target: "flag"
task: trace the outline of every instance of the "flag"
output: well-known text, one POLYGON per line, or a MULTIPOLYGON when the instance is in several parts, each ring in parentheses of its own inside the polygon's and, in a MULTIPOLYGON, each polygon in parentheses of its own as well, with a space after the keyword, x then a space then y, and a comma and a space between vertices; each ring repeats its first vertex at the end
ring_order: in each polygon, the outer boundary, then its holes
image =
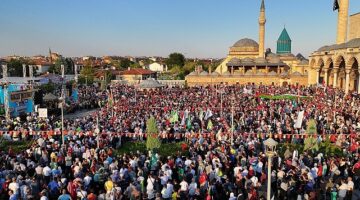
POLYGON ((184 126, 185 125, 185 121, 186 119, 184 114, 182 117, 181 124, 179 125, 184 126))
POLYGON ((189 110, 187 108, 184 113, 185 120, 186 119, 187 119, 189 115, 189 110))
POLYGON ((199 119, 202 121, 203 121, 204 115, 204 114, 203 110, 201 110, 199 115, 199 119))
POLYGON ((339 10, 339 5, 338 0, 334 0, 333 11, 338 10, 339 10))
POLYGON ((296 122, 294 126, 294 128, 300 129, 301 128, 304 116, 304 111, 300 111, 298 114, 298 116, 296 122))
POLYGON ((213 126, 212 122, 213 121, 209 120, 207 125, 207 129, 210 130, 212 130, 213 126))
POLYGON ((205 120, 206 120, 212 116, 213 115, 211 110, 209 109, 208 108, 205 114, 205 120))
POLYGON ((178 112, 176 111, 171 111, 171 113, 170 122, 173 123, 178 122, 178 112))
POLYGON ((111 108, 113 105, 113 96, 111 90, 110 90, 108 99, 108 103, 111 108))
POLYGON ((217 141, 221 141, 222 139, 221 135, 222 131, 222 129, 220 128, 216 135, 216 137, 217 141))
POLYGON ((188 119, 187 117, 186 127, 187 129, 191 129, 192 128, 190 116, 188 119))

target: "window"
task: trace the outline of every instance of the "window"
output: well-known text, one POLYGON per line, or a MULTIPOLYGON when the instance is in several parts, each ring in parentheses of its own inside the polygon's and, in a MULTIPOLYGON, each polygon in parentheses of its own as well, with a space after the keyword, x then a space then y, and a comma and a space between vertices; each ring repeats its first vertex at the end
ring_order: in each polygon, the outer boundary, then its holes
POLYGON ((273 81, 272 84, 273 87, 275 85, 273 81))

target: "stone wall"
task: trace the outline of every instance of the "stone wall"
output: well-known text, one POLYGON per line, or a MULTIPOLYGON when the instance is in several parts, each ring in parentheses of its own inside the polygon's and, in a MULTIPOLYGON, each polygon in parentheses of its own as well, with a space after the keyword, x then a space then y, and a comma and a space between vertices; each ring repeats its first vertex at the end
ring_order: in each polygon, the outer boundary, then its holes
POLYGON ((349 36, 348 40, 350 40, 356 38, 360 38, 360 12, 356 14, 350 16, 350 21, 349 36))

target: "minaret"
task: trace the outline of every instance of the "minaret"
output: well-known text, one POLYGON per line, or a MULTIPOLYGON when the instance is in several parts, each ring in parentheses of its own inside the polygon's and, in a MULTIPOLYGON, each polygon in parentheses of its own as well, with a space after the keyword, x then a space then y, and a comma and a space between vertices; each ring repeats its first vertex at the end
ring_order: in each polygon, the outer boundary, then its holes
POLYGON ((49 53, 50 63, 52 63, 52 53, 50 47, 49 49, 49 53))
POLYGON ((261 4, 259 20, 259 57, 264 57, 265 45, 265 25, 266 21, 265 14, 265 7, 264 0, 262 0, 261 4))
POLYGON ((349 0, 339 0, 339 10, 338 15, 337 34, 337 39, 336 43, 339 44, 344 43, 347 41, 347 37, 348 19, 348 14, 349 4, 349 0))

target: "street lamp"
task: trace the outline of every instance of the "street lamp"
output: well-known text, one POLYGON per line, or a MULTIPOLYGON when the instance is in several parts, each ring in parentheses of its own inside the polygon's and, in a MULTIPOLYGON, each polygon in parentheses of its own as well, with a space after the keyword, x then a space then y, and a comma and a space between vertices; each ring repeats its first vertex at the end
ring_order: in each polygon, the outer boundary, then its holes
POLYGON ((59 99, 60 104, 59 105, 61 109, 61 129, 62 141, 62 145, 66 144, 64 142, 64 102, 63 91, 62 89, 62 93, 60 98, 59 99))
POLYGON ((271 198, 271 166, 272 158, 275 154, 277 144, 279 143, 275 141, 275 140, 271 138, 271 134, 270 137, 266 140, 264 141, 265 149, 265 154, 267 155, 268 159, 268 174, 267 191, 267 200, 270 200, 271 198))

